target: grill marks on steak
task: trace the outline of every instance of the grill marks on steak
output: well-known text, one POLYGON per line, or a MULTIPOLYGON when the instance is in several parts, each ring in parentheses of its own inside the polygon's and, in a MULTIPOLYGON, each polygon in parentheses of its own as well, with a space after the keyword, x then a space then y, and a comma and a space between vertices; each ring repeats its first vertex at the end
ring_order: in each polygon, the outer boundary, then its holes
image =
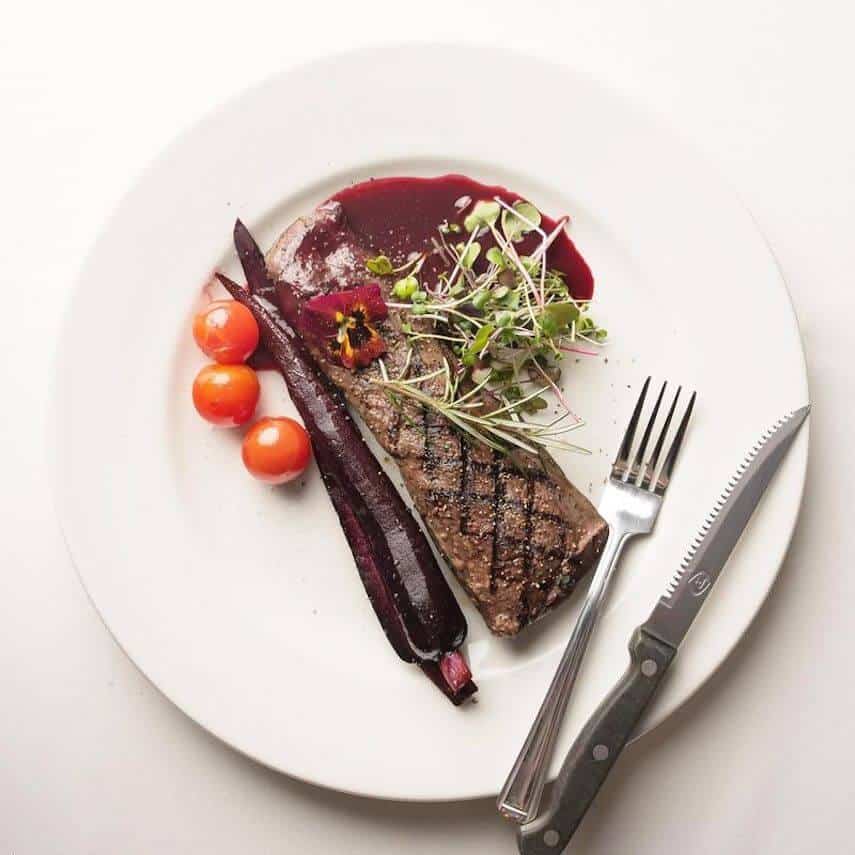
MULTIPOLYGON (((606 536, 606 525, 589 502, 569 482, 549 454, 533 455, 521 452, 505 457, 453 428, 440 414, 407 400, 394 407, 383 388, 373 381, 380 377, 377 364, 353 372, 333 362, 319 349, 314 349, 321 368, 343 392, 385 450, 396 459, 405 484, 432 537, 494 634, 513 635, 564 599, 595 562, 606 536)), ((348 224, 341 202, 328 201, 287 229, 267 255, 268 268, 275 280, 287 282, 302 302, 314 295, 350 288, 379 278, 365 270, 366 250, 348 224)), ((408 346, 399 314, 393 311, 379 329, 389 349, 383 359, 393 376, 405 369, 408 346)), ((442 343, 434 340, 416 341, 409 369, 414 377, 437 369, 447 353, 442 343)), ((425 392, 441 394, 444 383, 440 376, 422 384, 425 392)), ((391 283, 380 283, 388 299, 391 283)))

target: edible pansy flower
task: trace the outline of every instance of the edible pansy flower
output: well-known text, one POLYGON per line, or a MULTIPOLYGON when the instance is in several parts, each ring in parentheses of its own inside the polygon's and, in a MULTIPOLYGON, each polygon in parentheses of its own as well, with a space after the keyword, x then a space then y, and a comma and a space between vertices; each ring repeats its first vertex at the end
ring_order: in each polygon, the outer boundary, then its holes
POLYGON ((387 317, 388 309, 382 297, 379 285, 374 284, 314 297, 305 303, 301 316, 301 325, 304 332, 311 337, 322 342, 341 363, 347 368, 365 367, 386 351, 386 347, 376 328, 376 324, 387 317))

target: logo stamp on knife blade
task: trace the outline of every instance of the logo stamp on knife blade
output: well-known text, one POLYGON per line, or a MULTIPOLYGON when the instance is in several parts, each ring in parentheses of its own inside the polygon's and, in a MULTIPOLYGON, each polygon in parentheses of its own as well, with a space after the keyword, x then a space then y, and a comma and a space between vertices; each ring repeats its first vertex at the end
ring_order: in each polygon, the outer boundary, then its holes
POLYGON ((688 583, 689 589, 693 596, 699 597, 706 593, 710 588, 712 584, 712 579, 705 571, 698 571, 689 578, 688 583))

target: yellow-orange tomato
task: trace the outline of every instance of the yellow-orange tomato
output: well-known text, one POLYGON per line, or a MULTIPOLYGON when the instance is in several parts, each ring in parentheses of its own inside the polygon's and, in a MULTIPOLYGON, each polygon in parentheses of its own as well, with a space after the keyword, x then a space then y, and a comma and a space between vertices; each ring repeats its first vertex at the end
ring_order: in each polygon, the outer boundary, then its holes
POLYGON ((221 364, 243 363, 256 349, 259 339, 259 331, 256 321, 248 308, 235 300, 221 300, 210 303, 205 309, 195 316, 193 324, 193 336, 198 346, 208 357, 221 364))
POLYGON ((211 364, 202 368, 195 379, 192 392, 194 405, 201 416, 214 425, 232 427, 244 424, 252 417, 259 398, 260 388, 258 379, 254 371, 246 365, 229 365, 211 364))
POLYGON ((311 457, 311 445, 309 437, 302 425, 290 418, 263 418, 253 425, 244 438, 242 449, 242 455, 245 466, 255 478, 273 484, 282 484, 297 477, 306 469, 311 457))

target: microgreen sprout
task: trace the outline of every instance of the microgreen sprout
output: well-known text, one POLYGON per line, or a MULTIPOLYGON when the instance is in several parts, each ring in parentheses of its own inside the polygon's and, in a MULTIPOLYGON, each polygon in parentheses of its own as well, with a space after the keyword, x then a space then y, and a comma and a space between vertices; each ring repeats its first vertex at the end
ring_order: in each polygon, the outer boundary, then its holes
POLYGON ((393 295, 403 300, 410 299, 419 289, 419 283, 417 278, 411 274, 396 281, 393 286, 392 291, 393 295))
POLYGON ((498 219, 500 212, 499 202, 486 200, 477 202, 472 211, 464 220, 464 229, 468 232, 476 231, 482 227, 492 225, 498 219))
POLYGON ((380 362, 380 383, 386 387, 393 403, 402 408, 402 398, 406 398, 441 414, 460 430, 493 449, 504 453, 516 449, 536 454, 538 447, 551 447, 572 451, 585 452, 582 448, 559 438, 561 434, 580 426, 582 422, 576 421, 568 425, 561 424, 568 414, 561 415, 547 423, 524 421, 519 412, 539 410, 549 406, 541 396, 550 389, 546 386, 538 388, 513 402, 487 388, 489 380, 485 379, 464 391, 465 371, 452 369, 448 360, 444 358, 442 368, 414 377, 390 377, 382 358, 380 362), (438 395, 423 391, 422 386, 438 378, 444 380, 442 394, 438 395), (489 409, 480 395, 486 392, 500 402, 500 406, 489 409))
POLYGON ((569 220, 565 216, 547 235, 540 212, 528 201, 518 200, 511 205, 498 197, 473 203, 467 196, 455 203, 464 224, 440 223, 432 249, 446 268, 436 282, 424 283, 419 278, 426 253, 413 258, 396 270, 385 255, 365 261, 368 269, 381 275, 404 274, 393 284, 390 308, 401 312, 402 330, 412 346, 425 339, 441 341, 456 359, 444 359, 443 367, 419 376, 409 376, 410 352, 404 372, 391 379, 382 363, 380 381, 399 406, 406 398, 442 413, 453 425, 491 447, 506 452, 516 448, 531 452, 547 446, 583 451, 559 436, 581 424, 560 388, 561 362, 567 353, 593 355, 608 335, 589 315, 589 303, 574 300, 561 273, 548 267, 547 251, 569 220), (520 255, 516 244, 533 232, 540 240, 531 255, 520 255), (557 416, 548 422, 531 420, 530 415, 547 411, 553 399, 557 416), (484 235, 493 244, 482 253, 484 235), (435 393, 442 378, 442 393, 435 393))
POLYGON ((388 275, 393 273, 394 268, 389 258, 384 255, 378 255, 377 257, 365 259, 365 266, 369 271, 378 275, 388 275))

